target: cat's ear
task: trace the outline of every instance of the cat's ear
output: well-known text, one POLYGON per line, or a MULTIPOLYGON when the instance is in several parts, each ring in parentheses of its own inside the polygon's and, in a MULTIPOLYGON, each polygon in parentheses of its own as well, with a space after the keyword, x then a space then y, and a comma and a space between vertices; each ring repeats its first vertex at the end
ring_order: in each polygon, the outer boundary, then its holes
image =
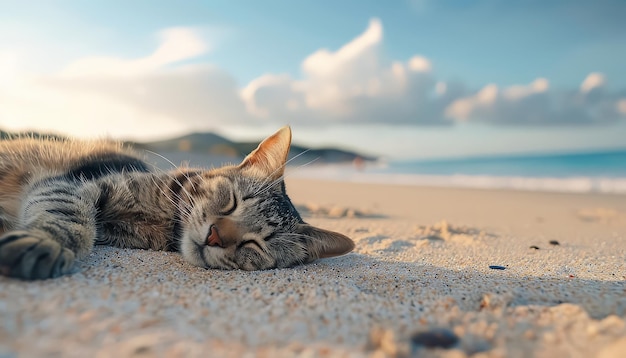
POLYGON ((355 246, 354 242, 346 236, 339 233, 319 228, 306 224, 299 224, 296 229, 296 232, 301 234, 305 237, 305 241, 311 261, 315 259, 333 257, 346 254, 353 250, 355 246))
POLYGON ((285 164, 287 160, 291 142, 291 130, 289 126, 285 126, 272 135, 263 140, 256 149, 249 154, 238 167, 254 170, 255 175, 269 178, 275 180, 281 177, 284 173, 285 164))

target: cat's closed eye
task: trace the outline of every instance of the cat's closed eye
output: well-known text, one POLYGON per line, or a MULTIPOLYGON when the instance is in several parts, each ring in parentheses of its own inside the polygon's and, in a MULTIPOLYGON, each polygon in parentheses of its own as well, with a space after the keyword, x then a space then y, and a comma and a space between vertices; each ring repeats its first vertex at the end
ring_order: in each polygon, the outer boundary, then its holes
POLYGON ((230 193, 229 198, 230 198, 227 204, 220 211, 220 215, 223 216, 227 216, 232 214, 237 208, 238 204, 237 197, 234 191, 235 190, 229 190, 230 193))
POLYGON ((226 179, 222 179, 217 182, 213 188, 213 191, 211 201, 212 202, 211 209, 213 215, 222 216, 228 216, 234 213, 238 206, 238 199, 233 183, 226 179))

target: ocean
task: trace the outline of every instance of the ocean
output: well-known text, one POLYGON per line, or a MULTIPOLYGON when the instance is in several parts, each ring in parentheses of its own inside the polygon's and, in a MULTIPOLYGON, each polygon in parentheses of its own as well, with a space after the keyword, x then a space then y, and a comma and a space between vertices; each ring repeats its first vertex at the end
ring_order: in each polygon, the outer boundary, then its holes
POLYGON ((371 182, 410 185, 416 185, 494 189, 506 189, 561 192, 589 192, 626 194, 626 150, 583 153, 540 155, 536 154, 530 155, 501 156, 432 160, 390 161, 360 166, 351 165, 305 166, 291 171, 295 177, 302 177, 359 182, 371 182))

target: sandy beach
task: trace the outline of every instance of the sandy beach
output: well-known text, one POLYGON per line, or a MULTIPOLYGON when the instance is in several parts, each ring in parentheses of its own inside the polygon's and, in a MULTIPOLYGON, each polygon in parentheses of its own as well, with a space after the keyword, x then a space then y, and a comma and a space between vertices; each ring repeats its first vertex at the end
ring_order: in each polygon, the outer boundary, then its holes
POLYGON ((0 277, 0 357, 58 356, 63 357, 208 357, 282 357, 440 356, 445 357, 623 357, 626 351, 626 195, 544 193, 516 191, 437 188, 318 181, 289 178, 286 189, 307 222, 349 235, 357 243, 354 253, 295 268, 253 272, 208 270, 190 266, 176 253, 98 247, 77 266, 75 274, 55 280, 24 282, 0 277))

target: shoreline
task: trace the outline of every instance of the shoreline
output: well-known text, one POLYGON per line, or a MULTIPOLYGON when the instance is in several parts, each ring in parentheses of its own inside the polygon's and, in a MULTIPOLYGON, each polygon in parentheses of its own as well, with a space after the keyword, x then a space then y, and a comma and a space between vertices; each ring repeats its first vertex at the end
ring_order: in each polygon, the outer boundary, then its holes
POLYGON ((538 192, 589 193, 602 193, 626 195, 626 177, 587 177, 583 176, 561 177, 542 177, 491 175, 452 174, 448 175, 428 174, 399 173, 359 170, 349 165, 325 165, 312 168, 287 168, 292 170, 290 175, 296 178, 307 178, 326 181, 334 181, 377 184, 402 185, 449 188, 484 189, 489 190, 496 189, 538 192))

